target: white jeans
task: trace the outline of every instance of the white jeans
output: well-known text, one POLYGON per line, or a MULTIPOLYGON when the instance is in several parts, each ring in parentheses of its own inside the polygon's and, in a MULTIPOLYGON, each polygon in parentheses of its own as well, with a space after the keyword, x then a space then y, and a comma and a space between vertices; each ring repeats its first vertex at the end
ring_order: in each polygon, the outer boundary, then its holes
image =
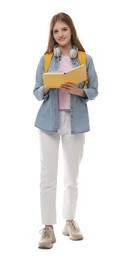
POLYGON ((67 220, 74 219, 76 210, 78 192, 77 183, 78 181, 79 165, 82 158, 85 139, 85 135, 83 133, 77 134, 72 135, 70 131, 70 112, 60 111, 60 126, 57 134, 48 134, 43 131, 39 131, 40 141, 40 147, 41 155, 40 153, 41 161, 41 165, 40 188, 40 198, 41 214, 42 224, 47 225, 51 225, 56 223, 56 196, 58 164, 58 155, 60 139, 62 142, 63 153, 64 167, 64 185, 63 208, 63 218, 67 220))

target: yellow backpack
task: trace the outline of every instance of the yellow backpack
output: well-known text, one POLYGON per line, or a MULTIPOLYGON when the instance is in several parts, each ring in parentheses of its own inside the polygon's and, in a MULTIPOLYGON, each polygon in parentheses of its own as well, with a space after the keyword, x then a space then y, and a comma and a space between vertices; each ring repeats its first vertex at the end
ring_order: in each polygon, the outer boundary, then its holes
MULTIPOLYGON (((44 66, 44 72, 47 72, 49 68, 50 64, 53 54, 53 52, 49 53, 45 53, 44 55, 45 59, 44 66)), ((78 57, 81 65, 84 64, 86 65, 86 53, 82 51, 78 51, 78 57)), ((84 87, 86 87, 87 89, 88 83, 88 76, 86 73, 86 79, 84 83, 84 87)))

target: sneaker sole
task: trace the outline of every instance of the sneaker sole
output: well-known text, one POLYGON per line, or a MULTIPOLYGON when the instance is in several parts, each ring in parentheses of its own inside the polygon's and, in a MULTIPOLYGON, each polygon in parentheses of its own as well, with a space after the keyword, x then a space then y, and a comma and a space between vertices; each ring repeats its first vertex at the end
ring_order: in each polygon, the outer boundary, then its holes
POLYGON ((57 242, 56 241, 55 239, 54 242, 53 240, 51 244, 41 244, 43 245, 39 244, 38 247, 40 249, 51 249, 53 247, 53 243, 57 242))
POLYGON ((71 236, 68 232, 63 232, 63 235, 68 236, 70 237, 68 238, 75 241, 79 240, 83 240, 83 237, 76 238, 71 236))
POLYGON ((50 249, 54 246, 53 245, 49 247, 46 247, 38 246, 39 249, 50 249))
POLYGON ((83 237, 77 238, 76 238, 69 236, 69 240, 70 239, 74 241, 84 240, 83 239, 83 237))

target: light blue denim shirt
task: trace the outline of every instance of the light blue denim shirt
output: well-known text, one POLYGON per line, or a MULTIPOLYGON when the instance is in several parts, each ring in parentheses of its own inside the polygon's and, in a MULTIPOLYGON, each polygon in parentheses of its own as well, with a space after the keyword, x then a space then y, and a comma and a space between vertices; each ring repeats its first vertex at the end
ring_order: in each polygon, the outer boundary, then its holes
MULTIPOLYGON (((59 126, 59 121, 58 98, 58 89, 54 88, 50 89, 48 93, 45 95, 43 84, 43 80, 42 75, 44 72, 44 55, 40 60, 37 68, 36 75, 36 83, 33 92, 38 101, 43 101, 40 107, 36 117, 35 124, 36 127, 48 133, 57 133, 59 126)), ((86 132, 90 130, 89 121, 89 117, 88 110, 87 101, 95 99, 98 94, 98 78, 95 69, 92 57, 89 55, 87 55, 87 71, 89 80, 87 88, 84 88, 84 82, 77 84, 78 87, 83 89, 87 97, 83 98, 79 96, 71 94, 71 106, 70 110, 71 122, 71 133, 73 134, 82 133, 86 132)), ((49 71, 57 71, 59 67, 60 58, 53 56, 49 69, 49 71)), ((79 59, 74 57, 71 61, 74 67, 76 67, 80 65, 79 59)))

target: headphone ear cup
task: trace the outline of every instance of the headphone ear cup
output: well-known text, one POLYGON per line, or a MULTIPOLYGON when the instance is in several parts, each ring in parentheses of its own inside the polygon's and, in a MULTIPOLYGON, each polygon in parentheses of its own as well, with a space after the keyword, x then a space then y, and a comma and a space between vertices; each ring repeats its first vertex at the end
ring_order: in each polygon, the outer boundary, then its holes
POLYGON ((76 58, 78 54, 78 48, 72 48, 69 53, 70 58, 76 58))
MULTIPOLYGON (((71 59, 72 57, 72 59, 77 57, 78 53, 78 48, 74 46, 72 49, 70 49, 69 55, 71 59)), ((53 50, 54 52, 54 56, 56 57, 60 57, 61 55, 61 51, 58 45, 55 45, 53 50)))
POLYGON ((60 57, 61 55, 60 48, 57 46, 55 46, 54 49, 54 56, 56 57, 60 57))

